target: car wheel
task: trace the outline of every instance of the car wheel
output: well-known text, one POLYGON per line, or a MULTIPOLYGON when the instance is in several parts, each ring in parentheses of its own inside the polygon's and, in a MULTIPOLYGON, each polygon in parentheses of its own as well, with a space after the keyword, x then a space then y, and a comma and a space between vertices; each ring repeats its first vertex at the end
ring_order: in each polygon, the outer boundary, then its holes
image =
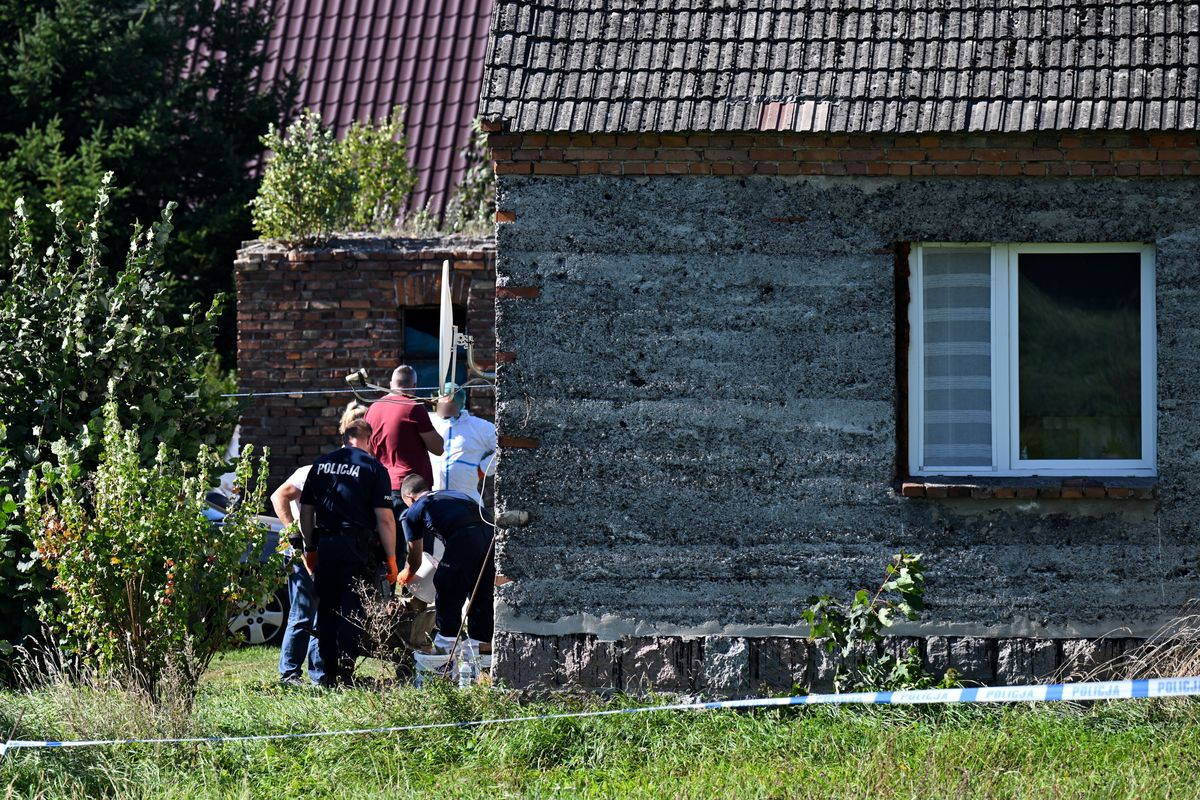
POLYGON ((230 620, 229 629, 231 633, 240 638, 246 645, 279 645, 285 631, 288 613, 288 601, 286 590, 281 590, 263 599, 261 603, 248 605, 230 620))

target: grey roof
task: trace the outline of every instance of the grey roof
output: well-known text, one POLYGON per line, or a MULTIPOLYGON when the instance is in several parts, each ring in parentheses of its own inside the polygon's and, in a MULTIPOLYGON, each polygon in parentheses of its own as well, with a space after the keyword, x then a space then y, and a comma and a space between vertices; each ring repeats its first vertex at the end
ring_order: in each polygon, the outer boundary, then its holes
POLYGON ((813 132, 906 132, 1076 130, 1104 129, 1197 130, 1200 93, 1200 1, 1196 0, 662 0, 496 0, 481 111, 486 119, 505 122, 512 131, 619 132, 623 131, 782 130, 813 132))

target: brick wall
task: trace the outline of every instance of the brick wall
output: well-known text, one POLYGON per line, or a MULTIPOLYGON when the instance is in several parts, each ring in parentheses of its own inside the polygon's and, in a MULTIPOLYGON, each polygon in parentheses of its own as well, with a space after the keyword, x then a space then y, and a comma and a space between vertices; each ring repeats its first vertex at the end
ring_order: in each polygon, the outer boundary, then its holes
POLYGON ((1023 176, 1068 176, 1079 177, 1200 175, 1200 133, 1094 133, 871 135, 752 134, 512 134, 497 132, 489 135, 498 175, 722 175, 1023 176))
MULTIPOLYGON (((345 374, 362 367, 374 382, 384 384, 402 357, 401 309, 412 306, 434 306, 440 301, 442 261, 451 259, 454 303, 466 307, 468 333, 475 337, 480 366, 491 367, 495 344, 495 255, 491 241, 351 239, 314 249, 289 249, 274 243, 253 242, 240 251, 235 264, 237 294, 239 391, 276 392, 283 390, 346 389, 345 374)), ((351 394, 296 395, 255 398, 247 402, 241 416, 241 442, 271 447, 272 487, 296 468, 335 446, 337 421, 351 394)), ((491 417, 495 398, 482 391, 472 394, 473 411, 491 417)))

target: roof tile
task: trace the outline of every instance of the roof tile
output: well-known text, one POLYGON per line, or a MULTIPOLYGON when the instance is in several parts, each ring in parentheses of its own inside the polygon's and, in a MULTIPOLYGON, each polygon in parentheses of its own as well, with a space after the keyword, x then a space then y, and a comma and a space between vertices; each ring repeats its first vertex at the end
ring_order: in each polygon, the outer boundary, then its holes
MULTIPOLYGON (((409 156, 418 174, 418 184, 410 200, 411 208, 430 206, 440 213, 466 169, 460 153, 471 137, 471 122, 477 114, 493 0, 280 0, 277 23, 267 45, 268 61, 262 71, 263 79, 294 71, 300 81, 297 106, 314 108, 341 132, 353 121, 385 117, 395 105, 406 106, 405 123, 411 145, 409 156)), ((516 32, 536 16, 531 9, 506 5, 498 16, 497 29, 511 31, 509 35, 497 36, 490 63, 510 65, 509 74, 525 64, 525 53, 518 48, 516 32)), ((518 76, 493 72, 486 82, 490 95, 506 98, 521 86, 518 76)), ((518 114, 523 105, 513 102, 510 108, 518 114)))
POLYGON ((787 125, 803 131, 1021 131, 1080 128, 1195 128, 1200 84, 1200 0, 830 0, 498 0, 492 52, 482 109, 485 116, 506 121, 512 130, 565 129, 592 132, 707 129, 739 130, 787 125), (579 73, 596 77, 577 81, 579 73))

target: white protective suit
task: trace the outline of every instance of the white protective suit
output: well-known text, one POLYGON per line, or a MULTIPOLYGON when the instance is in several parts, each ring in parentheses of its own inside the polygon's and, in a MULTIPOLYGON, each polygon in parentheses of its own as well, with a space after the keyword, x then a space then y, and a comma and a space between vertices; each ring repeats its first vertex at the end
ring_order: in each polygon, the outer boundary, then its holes
POLYGON ((452 489, 463 493, 480 502, 479 471, 489 476, 495 473, 495 451, 497 446, 496 427, 490 422, 472 415, 463 409, 456 418, 444 419, 435 414, 430 415, 433 425, 444 441, 444 453, 440 456, 430 456, 434 480, 433 491, 452 489))

